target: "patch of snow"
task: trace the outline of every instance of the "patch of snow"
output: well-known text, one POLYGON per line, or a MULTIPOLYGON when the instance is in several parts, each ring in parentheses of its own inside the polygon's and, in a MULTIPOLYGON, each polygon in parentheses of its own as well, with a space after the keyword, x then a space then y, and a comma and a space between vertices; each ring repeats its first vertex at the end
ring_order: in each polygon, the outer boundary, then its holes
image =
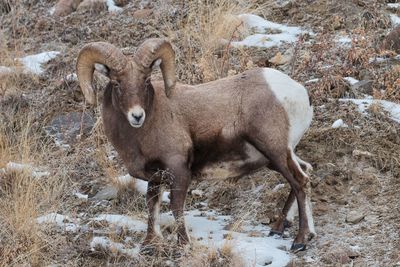
POLYGON ((369 58, 369 62, 370 64, 373 63, 380 63, 390 61, 393 59, 396 60, 400 60, 400 54, 393 57, 394 58, 386 57, 375 57, 369 58))
POLYGON ((91 251, 95 251, 99 249, 99 248, 105 250, 113 252, 118 252, 124 254, 133 258, 138 256, 140 251, 139 252, 139 247, 128 249, 126 248, 124 244, 111 241, 109 238, 105 237, 101 237, 97 236, 98 237, 93 237, 93 238, 90 244, 91 250, 91 251))
POLYGON ((313 78, 315 79, 311 79, 305 82, 305 84, 307 84, 317 82, 321 79, 318 78, 313 78))
POLYGON ((122 12, 123 8, 116 6, 114 0, 107 0, 106 2, 108 9, 109 12, 113 12, 117 13, 122 12))
POLYGON ((88 200, 86 199, 88 199, 88 195, 79 193, 80 192, 75 192, 74 194, 77 198, 82 199, 88 200))
POLYGON ((38 179, 45 176, 49 176, 50 174, 49 172, 45 171, 40 171, 36 168, 35 168, 28 164, 17 163, 13 162, 8 162, 6 165, 5 171, 8 172, 26 172, 33 177, 38 179))
POLYGON ((358 111, 365 114, 370 105, 374 104, 378 104, 379 105, 390 114, 390 118, 395 121, 395 122, 400 123, 400 104, 398 104, 388 101, 384 100, 366 99, 340 99, 340 101, 345 102, 352 102, 358 106, 358 111))
POLYGON ((10 75, 16 72, 15 68, 12 68, 4 66, 0 66, 0 77, 2 77, 10 75))
POLYGON ((36 219, 37 223, 42 224, 55 224, 62 228, 63 228, 68 232, 77 232, 80 227, 78 224, 72 222, 72 220, 67 216, 56 213, 52 213, 45 215, 41 216, 36 219))
MULTIPOLYGON (((146 195, 147 193, 148 182, 143 180, 134 178, 128 174, 127 175, 116 177, 117 181, 122 185, 127 185, 134 182, 134 186, 137 192, 143 195, 146 195)), ((170 202, 169 195, 171 193, 167 192, 163 192, 162 195, 162 201, 168 203, 170 202)))
POLYGON ((347 81, 347 83, 348 81, 350 85, 353 85, 359 82, 360 81, 352 77, 344 77, 343 79, 347 81))
POLYGON ((53 15, 55 11, 55 7, 53 7, 49 9, 48 12, 50 15, 53 15))
POLYGON ((320 68, 323 69, 329 69, 335 66, 331 64, 328 65, 325 65, 320 68))
POLYGON ((400 25, 400 17, 394 14, 390 14, 390 17, 393 25, 400 25))
POLYGON ((352 41, 352 39, 351 38, 347 36, 343 36, 339 35, 340 36, 337 36, 334 40, 338 43, 346 46, 351 45, 352 41))
POLYGON ((68 82, 77 81, 78 81, 78 78, 76 73, 70 73, 72 74, 67 74, 69 75, 65 76, 64 81, 68 82))
POLYGON ((276 192, 280 190, 282 188, 284 188, 285 184, 282 183, 277 185, 272 189, 272 192, 276 192))
POLYGON ((44 71, 41 66, 41 64, 45 63, 56 57, 56 56, 60 54, 60 52, 55 51, 52 51, 48 52, 44 52, 37 54, 26 56, 22 58, 17 58, 24 66, 25 70, 32 73, 39 75, 43 73, 44 71))
POLYGON ((110 224, 129 229, 129 230, 136 231, 146 231, 147 227, 147 224, 139 220, 131 218, 131 217, 126 215, 108 214, 100 214, 100 215, 93 219, 93 220, 98 221, 106 221, 110 224))
POLYGON ((342 119, 340 119, 336 120, 332 125, 331 128, 335 128, 334 129, 342 127, 345 128, 349 127, 348 126, 342 119))
MULTIPOLYGON (((218 215, 215 211, 206 211, 192 210, 185 213, 185 219, 188 227, 192 230, 190 234, 197 239, 199 243, 212 248, 221 248, 224 244, 228 244, 232 245, 233 251, 243 258, 246 262, 246 266, 265 266, 265 262, 272 262, 269 266, 275 267, 280 266, 285 266, 289 263, 290 259, 289 253, 278 248, 284 247, 288 249, 291 241, 268 236, 270 228, 261 224, 254 226, 248 221, 241 222, 241 232, 225 230, 232 218, 231 216, 218 215), (226 236, 232 237, 227 240, 226 236), (258 233, 256 235, 249 233, 258 233)), ((174 221, 171 213, 161 214, 161 225, 173 223, 174 221)))
POLYGON ((396 9, 400 9, 400 3, 389 3, 387 4, 389 8, 396 9))
POLYGON ((118 181, 119 185, 120 184, 124 186, 126 186, 133 182, 134 182, 134 178, 128 174, 126 175, 120 176, 115 179, 118 181))
POLYGON ((299 34, 306 33, 298 27, 288 26, 272 22, 264 19, 256 15, 250 14, 242 14, 238 16, 244 23, 246 27, 255 31, 255 34, 246 37, 244 40, 232 42, 232 46, 238 47, 245 46, 262 47, 267 48, 279 45, 284 42, 290 43, 297 42, 299 34), (274 34, 264 34, 268 29, 280 31, 280 33, 274 34))

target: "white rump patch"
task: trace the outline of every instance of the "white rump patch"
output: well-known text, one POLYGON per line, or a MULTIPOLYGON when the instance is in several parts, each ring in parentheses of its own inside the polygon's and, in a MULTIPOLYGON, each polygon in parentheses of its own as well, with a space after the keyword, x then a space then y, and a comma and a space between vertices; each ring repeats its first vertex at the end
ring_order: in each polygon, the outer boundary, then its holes
POLYGON ((287 75, 277 70, 269 68, 265 68, 263 73, 266 81, 272 91, 284 108, 288 116, 289 122, 289 142, 288 146, 294 151, 294 149, 306 131, 310 126, 313 114, 313 109, 310 105, 308 94, 306 89, 300 84, 292 79, 287 75))

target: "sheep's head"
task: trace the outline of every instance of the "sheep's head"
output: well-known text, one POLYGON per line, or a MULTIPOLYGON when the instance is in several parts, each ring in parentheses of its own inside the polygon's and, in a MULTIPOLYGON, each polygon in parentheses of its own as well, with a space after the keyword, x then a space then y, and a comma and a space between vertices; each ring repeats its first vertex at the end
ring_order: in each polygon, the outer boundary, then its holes
POLYGON ((113 87, 112 98, 113 106, 123 112, 132 127, 138 128, 142 126, 146 117, 146 113, 151 106, 154 90, 149 81, 152 68, 156 61, 161 61, 160 65, 163 76, 166 96, 170 97, 172 93, 176 81, 175 77, 174 52, 169 42, 163 39, 147 39, 137 50, 132 60, 127 57, 116 47, 108 43, 102 42, 97 42, 88 44, 83 47, 79 54, 77 62, 77 73, 80 86, 88 103, 94 104, 96 100, 95 92, 92 85, 93 75, 96 63, 105 65, 107 70, 106 74, 115 84, 113 87))

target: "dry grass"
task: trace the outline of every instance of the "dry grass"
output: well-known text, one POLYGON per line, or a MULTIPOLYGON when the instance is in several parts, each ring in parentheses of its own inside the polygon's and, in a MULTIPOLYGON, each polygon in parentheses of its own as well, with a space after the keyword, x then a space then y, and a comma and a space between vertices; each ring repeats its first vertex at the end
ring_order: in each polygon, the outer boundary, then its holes
MULTIPOLYGON (((208 1, 192 0, 183 2, 178 11, 177 17, 166 17, 162 18, 162 22, 167 30, 167 35, 179 49, 175 49, 177 56, 177 72, 181 80, 194 83, 211 81, 228 75, 228 71, 233 68, 230 64, 229 58, 231 54, 229 50, 230 42, 237 39, 244 34, 244 28, 237 15, 245 13, 250 13, 257 14, 261 7, 255 3, 258 1, 230 1, 226 0, 218 1, 208 1)), ((237 58, 247 57, 243 50, 237 58)), ((160 8, 168 10, 168 3, 160 8)))
MULTIPOLYGON (((50 238, 42 232, 36 222, 36 218, 41 215, 56 209, 60 204, 60 197, 64 189, 63 177, 52 175, 48 177, 36 178, 32 177, 28 171, 16 172, 7 171, 7 173, 0 173, 0 256, 0 266, 13 266, 28 263, 35 266, 42 265, 55 253, 50 249, 58 242, 56 238, 50 238)), ((5 166, 8 161, 28 163, 35 167, 41 161, 43 154, 48 152, 46 146, 39 142, 39 134, 33 130, 29 113, 25 116, 16 116, 13 124, 21 124, 13 129, 20 128, 18 132, 10 131, 11 126, 0 122, 0 168, 5 166)))
MULTIPOLYGON (((184 266, 244 266, 243 261, 233 251, 235 245, 228 237, 223 248, 207 248, 194 241, 189 250, 184 251, 176 246, 174 229, 164 229, 165 240, 160 242, 161 251, 151 256, 142 255, 132 260, 111 249, 98 253, 87 250, 93 233, 81 236, 42 228, 34 222, 37 217, 56 210, 65 215, 84 213, 90 217, 102 213, 128 214, 145 220, 147 212, 143 196, 128 190, 121 192, 119 199, 107 202, 108 207, 73 199, 72 190, 77 187, 84 194, 96 193, 111 178, 126 173, 120 161, 109 161, 108 143, 99 122, 88 139, 82 139, 69 150, 63 151, 49 144, 41 129, 52 116, 71 110, 80 111, 82 98, 72 97, 71 91, 78 87, 74 82, 70 88, 54 84, 73 70, 76 54, 83 42, 104 40, 123 47, 133 47, 148 37, 167 36, 173 41, 177 55, 177 71, 180 81, 190 83, 211 81, 253 67, 252 58, 246 51, 230 49, 229 42, 245 34, 235 15, 243 13, 260 13, 267 10, 261 10, 256 1, 204 1, 195 0, 175 2, 159 1, 154 6, 155 18, 144 22, 131 21, 128 15, 135 9, 128 6, 122 15, 105 17, 105 13, 99 15, 93 10, 86 16, 82 11, 57 21, 44 17, 41 23, 47 27, 32 26, 29 8, 41 16, 55 1, 41 1, 37 10, 23 4, 28 1, 19 0, 7 16, 7 23, 0 25, 0 65, 15 67, 14 58, 47 47, 35 44, 38 40, 46 43, 57 39, 55 44, 67 47, 66 53, 47 65, 48 72, 41 79, 26 75, 16 75, 7 80, 0 92, 5 97, 0 106, 0 170, 10 161, 29 163, 33 165, 51 169, 51 176, 35 179, 25 172, 0 174, 0 266, 27 265, 40 266, 59 262, 64 259, 60 264, 97 266, 108 264, 140 266, 165 266, 169 264, 184 266), (85 18, 86 27, 64 27, 78 24, 85 18), (115 25, 119 25, 124 31, 115 31, 115 25), (10 30, 8 36, 3 33, 7 26, 10 30)), ((379 56, 367 32, 356 30, 353 35, 366 35, 366 39, 353 40, 351 48, 341 52, 332 40, 333 35, 318 35, 316 42, 299 44, 299 59, 293 63, 293 76, 302 82, 313 77, 323 78, 310 89, 316 102, 326 103, 329 98, 338 98, 350 93, 349 87, 342 79, 346 76, 361 78, 360 69, 367 70, 374 82, 375 97, 399 101, 399 67, 389 65, 373 66, 368 63, 369 57, 379 56), (329 68, 324 67, 331 64, 336 66, 329 68)), ((341 129, 333 133, 325 124, 314 127, 302 142, 305 146, 299 151, 309 150, 306 158, 315 164, 325 161, 341 162, 341 156, 335 152, 350 153, 353 146, 366 150, 373 148, 377 156, 373 163, 375 167, 398 176, 399 172, 398 139, 398 127, 390 127, 387 116, 383 116, 380 109, 370 111, 377 124, 368 131, 341 129), (328 156, 321 152, 324 148, 334 148, 328 156)), ((273 222, 273 212, 280 209, 288 193, 287 187, 281 192, 270 192, 273 187, 284 180, 278 174, 270 172, 254 175, 259 184, 269 181, 260 195, 252 193, 251 182, 242 179, 239 186, 222 183, 206 186, 214 189, 215 199, 208 198, 210 206, 230 212, 237 220, 232 223, 231 230, 240 232, 245 219, 255 219, 260 222, 273 222)), ((137 245, 143 238, 144 233, 132 233, 111 228, 105 235, 115 242, 123 243, 126 237, 132 237, 131 245, 137 245)), ((358 115, 354 118, 343 111, 341 115, 347 123, 359 120, 358 115)), ((332 119, 324 113, 314 120, 320 123, 332 119)), ((7 0, 0 5, 0 15, 5 9, 7 0)), ((95 230, 108 231, 106 226, 102 225, 95 230)), ((373 25, 364 27, 377 27, 382 23, 382 19, 373 25)), ((336 114, 336 106, 327 109, 336 114)), ((320 195, 328 195, 329 187, 320 195)), ((94 113, 99 117, 99 107, 94 113)), ((365 119, 362 125, 371 123, 365 119)))

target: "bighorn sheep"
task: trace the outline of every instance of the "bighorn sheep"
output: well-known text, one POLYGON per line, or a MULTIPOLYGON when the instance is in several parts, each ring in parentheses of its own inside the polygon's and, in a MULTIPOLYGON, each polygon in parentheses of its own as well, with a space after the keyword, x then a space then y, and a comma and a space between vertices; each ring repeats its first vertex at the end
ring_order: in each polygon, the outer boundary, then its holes
POLYGON ((149 181, 147 203, 149 211, 147 235, 143 244, 151 244, 153 239, 160 235, 158 222, 160 199, 160 184, 164 182, 159 174, 158 170, 167 170, 173 175, 168 182, 171 188, 171 201, 170 206, 177 223, 178 243, 185 244, 190 240, 186 229, 183 212, 186 195, 191 179, 208 171, 212 164, 225 162, 230 176, 240 176, 265 166, 281 173, 291 185, 291 191, 282 211, 282 215, 273 228, 272 233, 282 234, 289 210, 294 210, 297 198, 299 214, 299 230, 292 246, 292 250, 301 250, 306 248, 306 239, 315 235, 309 197, 306 193, 307 176, 300 165, 307 169, 312 167, 295 155, 294 150, 299 141, 311 123, 313 112, 306 89, 301 85, 283 73, 273 69, 265 68, 253 69, 234 76, 195 86, 180 84, 176 84, 174 52, 170 43, 163 39, 148 39, 137 50, 132 59, 125 56, 117 47, 105 42, 96 42, 85 45, 80 52, 77 61, 77 72, 80 86, 88 103, 93 104, 97 101, 92 85, 94 67, 96 63, 105 65, 111 80, 104 92, 102 116, 106 135, 118 152, 131 176, 149 181), (150 76, 154 65, 159 63, 163 76, 163 82, 150 82, 150 76))

